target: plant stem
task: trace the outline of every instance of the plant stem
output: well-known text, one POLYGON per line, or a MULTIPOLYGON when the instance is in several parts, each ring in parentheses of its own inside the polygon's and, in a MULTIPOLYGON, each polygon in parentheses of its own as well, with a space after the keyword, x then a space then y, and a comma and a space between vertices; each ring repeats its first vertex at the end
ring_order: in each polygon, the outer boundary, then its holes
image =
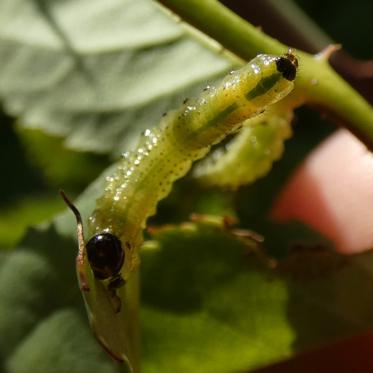
POLYGON ((262 51, 270 51, 275 54, 280 54, 288 48, 276 40, 268 36, 227 8, 216 0, 158 0, 163 4, 178 15, 186 22, 208 35, 229 50, 245 60, 249 60, 262 51))
MULTIPOLYGON (((299 96, 303 102, 318 106, 342 120, 342 123, 360 138, 370 150, 373 150, 373 110, 370 104, 361 96, 328 65, 327 61, 328 55, 326 54, 321 58, 297 50, 300 61, 300 70, 294 94, 299 96)), ((287 51, 289 47, 270 37, 241 18, 216 0, 160 0, 158 1, 177 14, 185 21, 217 41, 225 48, 245 60, 249 60, 258 53, 282 54, 287 51)))

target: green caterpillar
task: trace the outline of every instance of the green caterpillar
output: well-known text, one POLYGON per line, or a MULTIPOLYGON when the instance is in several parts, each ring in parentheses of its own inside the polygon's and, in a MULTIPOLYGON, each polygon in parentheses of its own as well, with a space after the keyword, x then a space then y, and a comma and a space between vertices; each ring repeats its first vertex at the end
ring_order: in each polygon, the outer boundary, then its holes
POLYGON ((280 104, 272 106, 264 113, 246 121, 241 132, 223 148, 219 148, 199 163, 193 172, 193 176, 205 184, 213 186, 227 187, 234 189, 244 184, 248 184, 263 176, 268 173, 272 166, 273 162, 280 158, 284 149, 284 141, 292 135, 291 124, 293 116, 293 110, 280 104))
POLYGON ((181 108, 166 115, 157 128, 145 131, 135 151, 125 154, 118 163, 114 175, 108 177, 104 193, 97 201, 96 208, 89 220, 90 239, 86 243, 83 233, 83 226, 79 212, 62 192, 63 197, 77 218, 79 249, 76 266, 80 285, 94 333, 105 350, 116 360, 127 363, 128 371, 137 371, 136 367, 131 366, 130 361, 136 361, 135 352, 131 349, 132 327, 137 298, 132 286, 139 263, 138 250, 142 243, 142 233, 148 217, 155 213, 158 202, 170 192, 173 182, 187 173, 193 162, 205 156, 212 146, 239 129, 244 121, 261 113, 271 105, 285 97, 293 88, 298 64, 294 55, 289 53, 282 56, 260 55, 251 60, 245 67, 228 75, 216 88, 208 86, 199 97, 185 102, 181 108))

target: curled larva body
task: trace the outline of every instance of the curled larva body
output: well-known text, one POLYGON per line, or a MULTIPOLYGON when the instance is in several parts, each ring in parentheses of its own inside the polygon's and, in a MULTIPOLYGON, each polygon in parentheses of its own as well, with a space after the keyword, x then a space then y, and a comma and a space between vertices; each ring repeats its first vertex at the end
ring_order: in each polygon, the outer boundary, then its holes
POLYGON ((119 238, 122 243, 126 258, 120 275, 126 280, 131 272, 138 265, 137 250, 142 241, 142 234, 147 218, 155 213, 157 202, 168 194, 174 181, 184 175, 190 169, 192 162, 205 156, 212 145, 217 143, 238 128, 243 121, 260 113, 270 105, 280 100, 292 90, 297 66, 295 57, 291 55, 279 56, 259 55, 241 69, 228 75, 216 88, 210 88, 204 91, 199 98, 187 101, 179 110, 171 112, 163 118, 158 128, 145 131, 136 149, 119 161, 114 175, 108 178, 104 194, 98 199, 96 208, 89 220, 91 235, 108 232, 119 238))
POLYGON ((211 146, 239 128, 245 120, 254 117, 284 97, 292 90, 297 68, 297 60, 291 53, 283 56, 259 55, 240 70, 229 75, 215 88, 210 88, 204 91, 199 98, 186 101, 181 108, 166 115, 156 129, 145 131, 136 149, 126 155, 118 162, 114 174, 108 177, 104 193, 97 201, 96 208, 89 220, 90 235, 88 241, 85 240, 82 219, 79 211, 61 190, 61 195, 76 217, 79 248, 76 263, 78 279, 94 334, 105 350, 116 360, 126 365, 130 372, 138 373, 138 332, 137 328, 138 292, 138 250, 142 242, 142 234, 147 218, 155 212, 158 201, 168 194, 174 181, 184 175, 190 169, 192 162, 201 158, 209 152, 211 146))
POLYGON ((227 187, 234 189, 242 185, 250 183, 267 174, 271 168, 274 161, 278 160, 282 155, 284 148, 284 141, 290 137, 292 133, 291 126, 293 115, 292 109, 286 108, 279 104, 272 106, 265 112, 245 122, 241 131, 223 149, 219 148, 198 164, 192 175, 204 184, 211 186, 227 187))

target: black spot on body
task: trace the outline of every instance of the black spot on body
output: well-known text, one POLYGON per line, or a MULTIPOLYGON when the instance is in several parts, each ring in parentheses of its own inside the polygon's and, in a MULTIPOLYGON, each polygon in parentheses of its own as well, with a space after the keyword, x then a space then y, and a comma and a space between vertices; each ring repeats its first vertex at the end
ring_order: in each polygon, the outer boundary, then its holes
POLYGON ((295 55, 290 58, 289 54, 284 57, 279 57, 276 61, 277 72, 278 70, 286 80, 292 81, 295 79, 296 75, 296 71, 298 63, 296 57, 295 59, 295 55))
POLYGON ((111 233, 102 233, 94 236, 87 242, 86 247, 88 260, 96 278, 103 280, 114 276, 118 274, 123 264, 125 255, 119 239, 111 233))

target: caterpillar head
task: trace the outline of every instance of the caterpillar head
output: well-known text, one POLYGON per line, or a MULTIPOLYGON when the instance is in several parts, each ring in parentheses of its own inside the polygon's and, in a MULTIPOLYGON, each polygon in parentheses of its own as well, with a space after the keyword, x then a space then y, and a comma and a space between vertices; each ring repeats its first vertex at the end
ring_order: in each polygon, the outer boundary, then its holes
POLYGON ((281 73, 284 78, 290 81, 292 81, 295 79, 298 66, 298 60, 296 56, 290 51, 283 56, 279 57, 276 61, 276 66, 277 70, 281 73))
POLYGON ((109 279, 118 275, 123 265, 125 257, 125 253, 122 247, 121 242, 115 235, 107 232, 103 232, 95 235, 87 241, 86 248, 88 261, 93 272, 96 278, 102 280, 109 279))
POLYGON ((114 235, 108 232, 99 233, 90 238, 86 244, 84 237, 82 219, 79 211, 68 198, 62 190, 60 193, 65 202, 75 215, 77 223, 77 230, 79 249, 76 261, 76 267, 81 290, 87 292, 90 290, 86 266, 87 261, 95 279, 104 282, 111 298, 116 313, 120 311, 121 307, 121 303, 119 298, 116 294, 116 289, 122 286, 125 282, 121 277, 120 272, 125 260, 125 253, 122 247, 121 241, 114 235))

